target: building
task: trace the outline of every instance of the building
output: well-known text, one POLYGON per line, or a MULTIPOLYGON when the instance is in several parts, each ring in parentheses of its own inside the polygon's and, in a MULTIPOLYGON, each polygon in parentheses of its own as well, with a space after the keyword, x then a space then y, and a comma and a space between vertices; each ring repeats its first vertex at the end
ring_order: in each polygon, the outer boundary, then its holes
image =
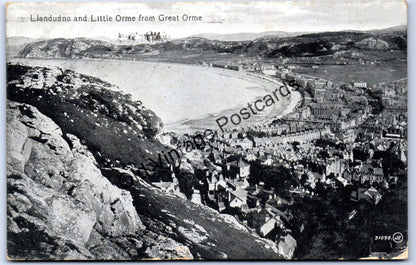
POLYGON ((240 139, 232 142, 229 144, 232 146, 238 146, 242 148, 243 149, 249 149, 253 147, 253 141, 247 138, 245 138, 241 140, 240 139))
POLYGON ((228 176, 229 177, 232 179, 237 178, 247 178, 250 174, 250 164, 246 163, 240 158, 240 159, 235 161, 226 163, 228 176))
POLYGON ((353 82, 353 88, 359 88, 366 89, 367 87, 367 83, 365 82, 353 82))
POLYGON ((198 189, 194 189, 191 199, 191 203, 192 202, 196 204, 202 204, 202 202, 200 192, 198 189))
POLYGON ((174 173, 172 173, 172 181, 162 181, 162 180, 150 183, 152 184, 152 185, 157 187, 163 191, 167 193, 173 193, 178 194, 180 193, 179 184, 179 183, 174 173))
POLYGON ((230 204, 230 208, 231 207, 241 208, 243 205, 247 205, 247 191, 240 189, 239 189, 232 191, 228 191, 228 200, 230 204))

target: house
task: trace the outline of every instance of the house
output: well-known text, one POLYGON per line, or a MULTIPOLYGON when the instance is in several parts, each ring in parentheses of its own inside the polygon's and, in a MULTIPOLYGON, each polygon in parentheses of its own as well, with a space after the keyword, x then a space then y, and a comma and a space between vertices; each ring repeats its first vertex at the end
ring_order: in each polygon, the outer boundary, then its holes
POLYGON ((305 188, 300 186, 296 187, 291 186, 289 189, 290 194, 291 193, 300 194, 302 196, 303 196, 307 193, 309 193, 309 191, 307 190, 305 190, 305 188))
POLYGON ((281 223, 279 217, 275 217, 271 218, 263 224, 260 228, 260 234, 262 237, 266 237, 271 231, 275 229, 276 225, 283 227, 283 223, 281 223))
POLYGON ((275 221, 271 220, 274 215, 259 205, 255 208, 251 210, 250 211, 247 215, 247 222, 248 226, 255 229, 257 233, 264 237, 265 236, 274 228, 275 221))
POLYGON ((234 178, 238 177, 243 178, 247 178, 250 174, 250 164, 246 163, 240 158, 241 159, 231 162, 229 162, 226 164, 227 168, 227 172, 229 177, 234 179, 234 178))
POLYGON ((235 131, 231 133, 230 136, 231 139, 237 139, 238 137, 238 131, 235 131))
POLYGON ((271 166, 273 163, 273 158, 272 160, 271 155, 267 155, 267 159, 261 162, 262 166, 263 165, 271 166))
POLYGON ((298 178, 299 179, 301 178, 302 174, 306 173, 305 172, 305 169, 303 165, 299 164, 297 165, 295 165, 294 168, 294 173, 298 178))
POLYGON ((365 200, 367 196, 363 193, 367 190, 365 188, 361 187, 359 187, 356 191, 352 191, 351 193, 350 200, 356 202, 363 200, 365 200))
POLYGON ((172 173, 172 181, 164 181, 162 180, 150 183, 163 191, 167 193, 172 193, 179 194, 180 192, 178 179, 176 177, 174 173, 172 173))
POLYGON ((236 189, 245 189, 250 186, 249 181, 248 183, 247 178, 242 178, 244 179, 239 178, 241 179, 234 179, 233 184, 233 185, 235 188, 236 189))
POLYGON ((218 208, 219 212, 221 212, 225 210, 226 209, 225 204, 224 202, 218 202, 218 208))
POLYGON ((232 143, 232 146, 239 146, 244 149, 248 149, 252 148, 254 144, 253 141, 247 138, 245 138, 241 140, 238 140, 232 143))
POLYGON ((353 82, 353 87, 356 88, 367 88, 367 83, 365 82, 353 82))
POLYGON ((208 180, 207 179, 208 185, 208 190, 211 191, 215 191, 216 189, 216 185, 218 181, 217 177, 212 172, 211 178, 207 178, 208 180))
POLYGON ((359 170, 360 176, 360 183, 363 184, 368 181, 371 185, 374 183, 382 183, 384 180, 384 172, 382 168, 380 167, 375 167, 370 164, 366 163, 363 163, 360 167, 360 172, 359 170))
POLYGON ((225 190, 227 188, 227 184, 222 175, 223 174, 220 174, 219 179, 216 183, 215 186, 215 190, 219 190, 221 189, 225 190))
MULTIPOLYGON (((345 170, 347 168, 345 160, 338 159, 334 157, 332 157, 328 159, 325 171, 326 173, 326 175, 328 175, 332 173, 336 176, 338 176, 342 174, 345 170)), ((333 152, 329 152, 331 156, 333 152)))
POLYGON ((265 205, 266 209, 268 209, 279 215, 282 213, 280 210, 276 209, 277 206, 278 208, 282 206, 293 205, 293 201, 289 202, 289 201, 281 197, 274 194, 272 198, 269 198, 266 203, 265 205))
POLYGON ((257 157, 253 152, 249 152, 245 157, 246 160, 249 161, 253 161, 257 159, 257 157))
POLYGON ((364 194, 368 196, 372 202, 376 205, 380 201, 382 197, 378 190, 373 187, 370 187, 369 189, 364 192, 364 194))
POLYGON ((351 194, 351 201, 357 202, 360 201, 365 200, 371 203, 376 204, 381 200, 382 196, 374 187, 371 187, 368 189, 360 187, 356 190, 358 191, 352 191, 351 194))
POLYGON ((192 202, 196 204, 202 204, 201 195, 200 196, 200 191, 196 189, 194 189, 191 199, 191 203, 192 202))
POLYGON ((331 187, 333 188, 337 188, 336 187, 337 182, 333 179, 328 179, 330 178, 326 179, 325 184, 326 184, 331 187))
POLYGON ((325 175, 322 175, 316 172, 314 172, 308 171, 307 174, 308 178, 307 181, 311 187, 315 187, 315 183, 320 182, 325 182, 326 180, 326 179, 325 175))
POLYGON ((236 190, 228 192, 228 200, 230 203, 230 207, 233 207, 240 208, 244 205, 247 205, 247 191, 240 189, 236 189, 236 190))

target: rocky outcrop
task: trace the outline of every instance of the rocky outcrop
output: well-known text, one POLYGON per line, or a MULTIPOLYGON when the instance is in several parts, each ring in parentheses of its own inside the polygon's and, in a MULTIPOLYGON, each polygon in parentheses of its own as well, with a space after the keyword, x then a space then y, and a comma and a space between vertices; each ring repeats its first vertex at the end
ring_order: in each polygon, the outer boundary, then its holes
POLYGON ((113 185, 102 175, 93 156, 75 135, 68 134, 64 137, 63 132, 51 119, 45 116, 32 106, 8 101, 7 108, 7 171, 8 203, 7 215, 8 227, 8 256, 12 259, 27 259, 31 260, 48 259, 136 259, 147 258, 170 259, 193 258, 187 247, 165 236, 149 234, 136 211, 130 193, 113 185))
POLYGON ((380 39, 372 38, 371 37, 362 40, 356 43, 356 47, 358 47, 362 49, 370 49, 383 50, 388 49, 390 48, 389 44, 385 41, 380 39))
POLYGON ((288 235, 281 237, 279 242, 278 245, 278 251, 287 259, 292 259, 294 254, 294 252, 297 246, 297 243, 295 239, 289 234, 288 235))
POLYGON ((132 100, 130 96, 121 93, 119 88, 96 78, 79 74, 72 71, 55 68, 31 67, 14 64, 7 64, 7 97, 11 100, 32 105, 44 114, 49 117, 66 133, 68 132, 77 136, 90 150, 100 164, 106 166, 131 164, 139 166, 141 162, 148 160, 146 154, 157 153, 166 148, 153 138, 162 129, 162 122, 152 111, 143 106, 141 102, 132 100))
POLYGON ((62 38, 56 38, 58 39, 45 40, 34 42, 27 45, 19 52, 19 57, 34 58, 111 58, 120 58, 124 56, 145 54, 153 51, 152 47, 146 44, 128 45, 115 45, 106 41, 95 40, 83 38, 66 39, 62 38))

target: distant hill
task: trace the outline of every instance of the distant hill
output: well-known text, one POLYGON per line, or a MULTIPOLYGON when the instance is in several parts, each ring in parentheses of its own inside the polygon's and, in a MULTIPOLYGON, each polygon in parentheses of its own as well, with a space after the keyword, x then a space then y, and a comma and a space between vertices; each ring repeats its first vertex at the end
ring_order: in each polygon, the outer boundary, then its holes
POLYGON ((107 41, 89 39, 85 38, 72 38, 74 39, 56 38, 58 39, 53 39, 34 42, 26 45, 19 53, 19 57, 32 58, 119 58, 130 55, 142 55, 154 51, 148 44, 126 45, 117 45, 107 41))
POLYGON ((196 37, 205 38, 210 40, 229 41, 253 41, 253 40, 267 36, 280 37, 278 38, 288 37, 292 37, 304 34, 305 33, 299 32, 294 32, 274 31, 266 31, 268 32, 252 33, 244 33, 222 34, 213 33, 197 34, 189 36, 191 37, 196 37))
POLYGON ((39 41, 39 39, 30 38, 17 36, 15 37, 10 37, 6 39, 6 43, 7 57, 14 57, 18 55, 19 53, 27 44, 39 41))
POLYGON ((405 25, 398 25, 400 26, 396 26, 382 29, 371 30, 369 31, 365 31, 366 33, 385 34, 390 34, 395 32, 399 32, 406 33, 407 29, 407 26, 405 25))
POLYGON ((181 57, 181 52, 187 52, 186 56, 193 53, 198 55, 221 53, 269 58, 292 57, 341 56, 357 59, 362 55, 370 60, 378 56, 385 57, 382 53, 374 55, 373 51, 407 51, 407 28, 401 26, 387 29, 371 31, 352 31, 309 33, 309 34, 277 32, 224 34, 202 34, 191 37, 153 44, 123 45, 112 42, 82 38, 45 40, 28 44, 19 52, 19 56, 29 58, 126 58, 139 59, 151 56, 155 57, 169 53, 176 57, 181 57))
MULTIPOLYGON (((203 38, 211 40, 226 41, 253 41, 257 39, 265 37, 276 38, 283 38, 294 37, 307 34, 319 34, 319 32, 296 32, 274 31, 265 31, 267 32, 251 33, 243 33, 245 32, 237 33, 226 34, 212 33, 206 33, 196 34, 189 36, 190 38, 194 37, 203 38)), ((362 31, 349 30, 349 32, 359 32, 372 34, 377 33, 381 33, 404 32, 407 30, 407 26, 403 25, 382 29, 362 31)))

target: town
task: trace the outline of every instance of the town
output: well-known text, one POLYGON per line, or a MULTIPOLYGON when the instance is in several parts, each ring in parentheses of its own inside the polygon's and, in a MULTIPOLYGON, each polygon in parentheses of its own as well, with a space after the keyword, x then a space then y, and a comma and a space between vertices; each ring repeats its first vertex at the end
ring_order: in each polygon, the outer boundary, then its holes
MULTIPOLYGON (((381 83, 368 88, 367 82, 354 82, 347 84, 336 84, 330 81, 294 73, 289 68, 277 69, 266 71, 269 77, 285 82, 297 83, 303 93, 303 102, 291 113, 265 124, 243 127, 236 126, 232 129, 223 131, 208 139, 206 144, 182 152, 176 161, 168 164, 165 168, 159 166, 153 175, 143 174, 142 170, 136 169, 148 182, 166 192, 174 194, 198 204, 204 204, 220 212, 234 216, 243 226, 262 237, 292 246, 285 252, 292 256, 296 248, 296 242, 313 223, 301 217, 303 201, 328 201, 331 194, 334 205, 340 203, 343 208, 338 210, 343 219, 351 222, 360 215, 360 211, 367 211, 382 201, 385 194, 406 182, 407 170, 407 138, 406 79, 381 83)), ((193 140, 197 134, 202 139, 203 132, 182 135, 166 134, 162 136, 164 143, 174 147, 193 140)), ((367 255, 383 255, 375 251, 377 247, 372 244, 367 255)), ((382 246, 385 254, 394 247, 382 246)), ((348 231, 354 229, 350 224, 348 231)))

